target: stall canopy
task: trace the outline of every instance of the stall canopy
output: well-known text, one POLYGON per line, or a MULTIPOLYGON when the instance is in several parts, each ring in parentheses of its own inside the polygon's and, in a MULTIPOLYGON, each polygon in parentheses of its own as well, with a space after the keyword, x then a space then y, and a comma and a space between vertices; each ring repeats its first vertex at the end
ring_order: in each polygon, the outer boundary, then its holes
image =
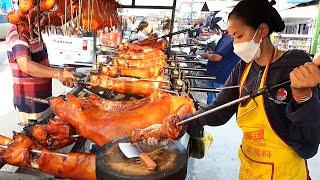
POLYGON ((131 7, 131 8, 135 6, 138 8, 142 8, 145 7, 147 9, 151 7, 157 7, 159 9, 172 9, 172 8, 174 1, 175 0, 161 0, 157 1, 143 0, 119 0, 119 3, 125 7, 131 7))
POLYGON ((318 10, 318 5, 310 5, 312 6, 296 7, 292 8, 284 10, 283 10, 279 12, 282 18, 297 18, 308 19, 312 19, 316 18, 318 10))
POLYGON ((232 8, 240 1, 230 0, 218 0, 214 1, 208 1, 206 2, 209 8, 209 11, 220 11, 228 8, 232 8))

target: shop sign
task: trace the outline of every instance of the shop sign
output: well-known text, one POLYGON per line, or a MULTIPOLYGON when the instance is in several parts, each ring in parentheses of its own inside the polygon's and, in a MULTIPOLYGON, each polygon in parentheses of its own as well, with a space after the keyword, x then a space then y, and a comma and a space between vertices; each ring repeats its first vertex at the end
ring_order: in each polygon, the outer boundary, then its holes
POLYGON ((310 2, 313 0, 288 0, 288 3, 305 3, 310 2))

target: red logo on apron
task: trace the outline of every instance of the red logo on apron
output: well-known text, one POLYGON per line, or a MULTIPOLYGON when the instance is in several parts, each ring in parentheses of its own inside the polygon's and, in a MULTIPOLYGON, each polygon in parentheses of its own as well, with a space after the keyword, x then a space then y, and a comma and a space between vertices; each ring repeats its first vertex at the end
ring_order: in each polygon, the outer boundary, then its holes
POLYGON ((287 92, 284 88, 280 88, 279 90, 278 88, 277 95, 276 96, 277 100, 282 101, 286 99, 287 97, 287 92))

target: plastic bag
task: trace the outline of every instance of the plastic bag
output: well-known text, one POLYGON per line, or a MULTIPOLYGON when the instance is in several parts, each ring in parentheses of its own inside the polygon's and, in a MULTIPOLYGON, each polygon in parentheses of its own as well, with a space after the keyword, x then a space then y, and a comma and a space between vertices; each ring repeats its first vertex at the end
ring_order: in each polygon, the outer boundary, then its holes
POLYGON ((199 136, 195 137, 190 137, 188 145, 188 149, 189 157, 192 157, 198 159, 202 159, 211 146, 212 143, 214 138, 213 137, 213 136, 205 131, 201 131, 199 136))

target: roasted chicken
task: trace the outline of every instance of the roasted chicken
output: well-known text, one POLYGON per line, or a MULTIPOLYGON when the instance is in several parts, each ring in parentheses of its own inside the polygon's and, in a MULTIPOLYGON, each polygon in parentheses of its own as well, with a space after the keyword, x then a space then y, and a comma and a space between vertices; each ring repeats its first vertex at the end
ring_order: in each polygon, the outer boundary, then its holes
POLYGON ((83 100, 72 95, 67 95, 67 101, 60 97, 54 98, 50 101, 50 105, 54 113, 58 116, 64 119, 69 123, 84 137, 91 140, 100 146, 101 146, 117 138, 130 135, 134 129, 142 129, 154 124, 159 124, 163 122, 163 119, 170 115, 180 113, 187 115, 194 112, 194 106, 192 100, 188 97, 174 96, 164 93, 154 93, 151 101, 143 106, 132 110, 126 110, 119 112, 110 112, 110 113, 100 110, 85 109, 81 105, 83 100))

